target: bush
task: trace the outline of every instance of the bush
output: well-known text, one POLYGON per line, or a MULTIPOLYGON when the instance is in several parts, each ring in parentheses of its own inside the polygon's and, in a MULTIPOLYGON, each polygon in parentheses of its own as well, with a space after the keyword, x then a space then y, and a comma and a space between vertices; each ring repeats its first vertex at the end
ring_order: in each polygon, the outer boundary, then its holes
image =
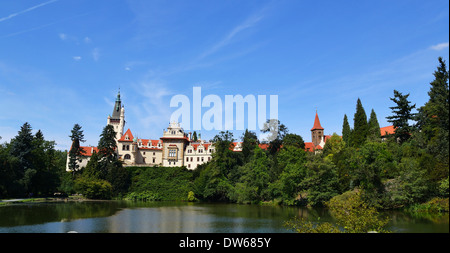
POLYGON ((89 199, 111 199, 112 193, 112 188, 111 184, 107 181, 106 180, 90 179, 81 177, 76 180, 75 185, 76 188, 78 192, 79 192, 85 197, 89 199))
POLYGON ((286 222, 285 225, 290 228, 299 233, 365 233, 373 231, 380 232, 389 232, 385 228, 389 220, 379 218, 379 214, 376 209, 367 205, 361 198, 361 193, 358 191, 350 191, 334 197, 326 204, 330 209, 331 214, 336 218, 336 225, 326 222, 323 223, 306 221, 305 219, 296 219, 286 222))

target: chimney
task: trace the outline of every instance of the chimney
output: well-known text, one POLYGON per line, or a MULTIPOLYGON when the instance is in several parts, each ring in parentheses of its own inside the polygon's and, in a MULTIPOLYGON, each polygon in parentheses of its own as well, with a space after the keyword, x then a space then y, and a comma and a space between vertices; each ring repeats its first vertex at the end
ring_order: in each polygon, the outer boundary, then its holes
POLYGON ((189 141, 191 141, 192 137, 192 132, 189 132, 189 141))

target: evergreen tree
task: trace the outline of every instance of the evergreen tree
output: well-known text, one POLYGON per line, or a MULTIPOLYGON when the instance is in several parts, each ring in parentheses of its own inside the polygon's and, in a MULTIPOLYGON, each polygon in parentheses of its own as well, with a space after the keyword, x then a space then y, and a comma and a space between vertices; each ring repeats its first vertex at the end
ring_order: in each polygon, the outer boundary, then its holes
POLYGON ((247 162, 252 155, 256 145, 258 144, 258 139, 255 133, 246 129, 243 135, 242 136, 242 149, 243 161, 246 162, 247 162))
POLYGON ((351 136, 351 145, 355 147, 359 147, 364 144, 367 138, 368 132, 368 128, 367 117, 365 111, 359 98, 358 98, 357 102, 356 111, 354 115, 354 125, 353 130, 351 136))
POLYGON ((12 146, 10 151, 12 156, 18 157, 20 167, 19 170, 19 175, 23 176, 24 172, 28 169, 32 169, 32 152, 33 146, 32 144, 33 140, 32 129, 29 123, 27 122, 22 125, 21 129, 16 137, 12 141, 12 146))
POLYGON ((439 65, 437 69, 434 73, 435 79, 430 83, 431 87, 428 93, 429 99, 425 105, 419 108, 417 118, 417 127, 424 141, 426 148, 431 155, 435 157, 436 164, 432 170, 427 173, 436 175, 433 181, 440 180, 447 178, 449 172, 448 168, 449 164, 449 83, 448 85, 449 72, 443 59, 439 56, 439 65))
POLYGON ((194 131, 192 138, 192 139, 195 143, 198 139, 196 131, 194 131))
POLYGON ((380 126, 379 125, 375 111, 372 109, 368 123, 368 136, 370 140, 380 140, 381 138, 380 126))
POLYGON ((396 90, 394 90, 394 98, 389 98, 397 105, 389 108, 392 110, 393 115, 386 117, 390 123, 392 123, 395 129, 394 137, 401 143, 407 141, 410 137, 413 129, 408 122, 416 116, 410 111, 415 108, 415 103, 414 105, 410 105, 411 102, 407 100, 409 94, 404 95, 396 90))
POLYGON ((100 139, 98 143, 98 146, 99 154, 102 160, 109 164, 110 163, 117 159, 117 155, 116 151, 117 147, 116 138, 116 131, 115 133, 114 128, 112 125, 108 125, 104 127, 104 128, 101 135, 100 134, 100 139))
POLYGON ((439 62, 440 64, 434 74, 435 78, 430 84, 431 86, 428 93, 429 99, 427 103, 419 109, 418 125, 424 134, 427 141, 436 142, 440 139, 445 139, 442 141, 447 143, 446 147, 441 147, 448 150, 449 108, 449 88, 448 81, 449 73, 446 67, 445 61, 439 56, 439 62))
POLYGON ((343 121, 342 136, 342 140, 348 145, 350 142, 350 137, 351 131, 350 126, 348 122, 347 116, 345 113, 343 121))
POLYGON ((79 167, 79 163, 81 158, 85 153, 85 151, 81 148, 80 144, 81 142, 85 142, 83 131, 80 129, 82 128, 79 124, 75 124, 72 130, 71 129, 71 134, 69 137, 71 138, 72 144, 72 145, 69 151, 69 157, 68 168, 72 171, 72 175, 73 175, 80 169, 79 167))
POLYGON ((17 183, 17 194, 30 194, 32 189, 32 182, 33 178, 36 173, 33 162, 33 136, 31 132, 32 128, 28 122, 27 122, 22 125, 21 129, 16 137, 12 141, 12 145, 10 151, 11 156, 14 156, 17 160, 17 166, 15 169, 14 181, 18 182, 17 183))

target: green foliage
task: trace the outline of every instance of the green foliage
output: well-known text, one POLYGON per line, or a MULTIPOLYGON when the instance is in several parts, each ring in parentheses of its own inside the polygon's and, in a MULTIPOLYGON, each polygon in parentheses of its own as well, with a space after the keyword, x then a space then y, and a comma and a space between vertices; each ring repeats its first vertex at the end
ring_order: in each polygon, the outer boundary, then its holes
POLYGON ((115 139, 116 137, 116 131, 115 133, 114 128, 112 125, 108 125, 106 126, 105 126, 100 136, 100 139, 98 143, 98 147, 99 153, 101 157, 104 161, 106 163, 110 163, 116 160, 117 160, 117 155, 115 151, 117 148, 117 144, 115 139))
POLYGON ((345 113, 343 121, 342 135, 342 139, 347 145, 350 141, 351 129, 349 124, 348 121, 347 115, 345 113))
POLYGON ((317 156, 309 160, 306 164, 306 169, 307 167, 305 178, 301 183, 301 187, 307 194, 307 201, 309 205, 314 206, 322 206, 333 197, 339 194, 339 188, 337 170, 336 166, 329 160, 317 156))
POLYGON ((294 219, 284 223, 287 227, 299 233, 362 233, 373 232, 382 233, 391 232, 386 229, 387 222, 389 222, 388 218, 381 218, 378 212, 375 208, 371 207, 363 201, 358 191, 351 191, 332 198, 327 204, 331 213, 336 220, 336 225, 326 222, 313 222, 302 219, 294 219))
POLYGON ((389 221, 388 218, 382 219, 375 208, 364 202, 360 192, 358 191, 354 191, 350 192, 347 192, 331 199, 328 204, 330 211, 337 221, 337 224, 347 233, 366 233, 370 231, 375 231, 380 233, 389 231, 385 229, 386 226, 389 221))
POLYGON ((129 188, 129 192, 126 197, 130 199, 155 200, 189 200, 189 192, 191 192, 193 188, 192 181, 192 172, 183 167, 128 167, 127 169, 131 176, 131 184, 129 188))
POLYGON ((374 141, 380 141, 381 139, 380 125, 379 125, 375 111, 372 109, 368 123, 368 136, 369 140, 374 141))
POLYGON ((295 218, 288 221, 284 224, 288 229, 292 230, 297 233, 342 233, 343 231, 341 230, 336 226, 328 222, 320 222, 320 218, 317 222, 309 221, 304 218, 295 218))
POLYGON ((55 141, 47 141, 39 129, 34 136, 30 124, 24 123, 16 137, 11 140, 11 143, 5 143, 0 146, 0 197, 14 197, 41 196, 47 196, 55 192, 60 184, 60 173, 65 167, 65 154, 61 157, 62 152, 54 149, 55 141))
POLYGON ((75 187, 77 190, 79 192, 85 197, 89 199, 111 199, 112 195, 112 187, 110 183, 108 181, 99 179, 93 179, 82 177, 80 177, 75 180, 75 187))
POLYGON ((239 167, 239 173, 241 176, 239 181, 236 185, 234 194, 235 195, 231 198, 239 203, 252 202, 259 202, 271 199, 270 198, 270 192, 268 191, 269 177, 269 168, 271 165, 271 160, 262 149, 256 146, 254 150, 254 154, 250 161, 243 166, 239 167))
POLYGON ((305 146, 303 138, 299 135, 291 133, 289 133, 284 136, 282 144, 284 146, 293 146, 300 149, 305 149, 305 146))
POLYGON ((350 140, 350 144, 355 147, 359 147, 364 144, 367 138, 368 132, 368 126, 367 117, 365 111, 363 107, 360 99, 358 98, 357 102, 356 111, 354 115, 354 125, 353 130, 351 134, 350 140))
POLYGON ((397 105, 389 108, 392 110, 393 115, 386 117, 389 120, 387 121, 392 123, 395 129, 394 138, 401 143, 407 141, 410 137, 411 133, 413 129, 411 125, 410 127, 409 121, 416 117, 411 111, 411 110, 415 108, 415 104, 410 106, 410 101, 407 100, 410 94, 404 95, 396 90, 394 90, 394 98, 389 98, 397 105))
POLYGON ((81 127, 79 124, 75 124, 72 130, 71 131, 71 135, 69 136, 71 139, 72 143, 71 147, 69 151, 69 160, 68 165, 69 169, 73 172, 73 176, 80 168, 79 167, 79 163, 81 158, 85 153, 83 149, 81 149, 80 143, 85 141, 83 131, 82 132, 81 127))

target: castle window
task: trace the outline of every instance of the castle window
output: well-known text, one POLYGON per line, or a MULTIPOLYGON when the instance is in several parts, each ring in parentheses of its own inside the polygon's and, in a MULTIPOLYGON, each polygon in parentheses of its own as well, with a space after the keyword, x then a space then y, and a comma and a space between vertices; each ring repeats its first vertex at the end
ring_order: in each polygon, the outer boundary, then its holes
POLYGON ((190 159, 191 163, 193 161, 193 157, 191 157, 190 159))
POLYGON ((124 159, 131 159, 131 156, 128 154, 127 153, 124 157, 124 159))
POLYGON ((197 157, 197 163, 199 161, 199 157, 197 157))
POLYGON ((201 157, 201 161, 203 162, 204 161, 204 157, 201 157))
POLYGON ((169 155, 168 153, 169 157, 176 157, 176 150, 174 149, 169 149, 169 155))
POLYGON ((186 156, 186 162, 190 161, 189 160, 188 156, 187 158, 186 156))
POLYGON ((155 163, 155 158, 153 158, 153 163, 155 163))

